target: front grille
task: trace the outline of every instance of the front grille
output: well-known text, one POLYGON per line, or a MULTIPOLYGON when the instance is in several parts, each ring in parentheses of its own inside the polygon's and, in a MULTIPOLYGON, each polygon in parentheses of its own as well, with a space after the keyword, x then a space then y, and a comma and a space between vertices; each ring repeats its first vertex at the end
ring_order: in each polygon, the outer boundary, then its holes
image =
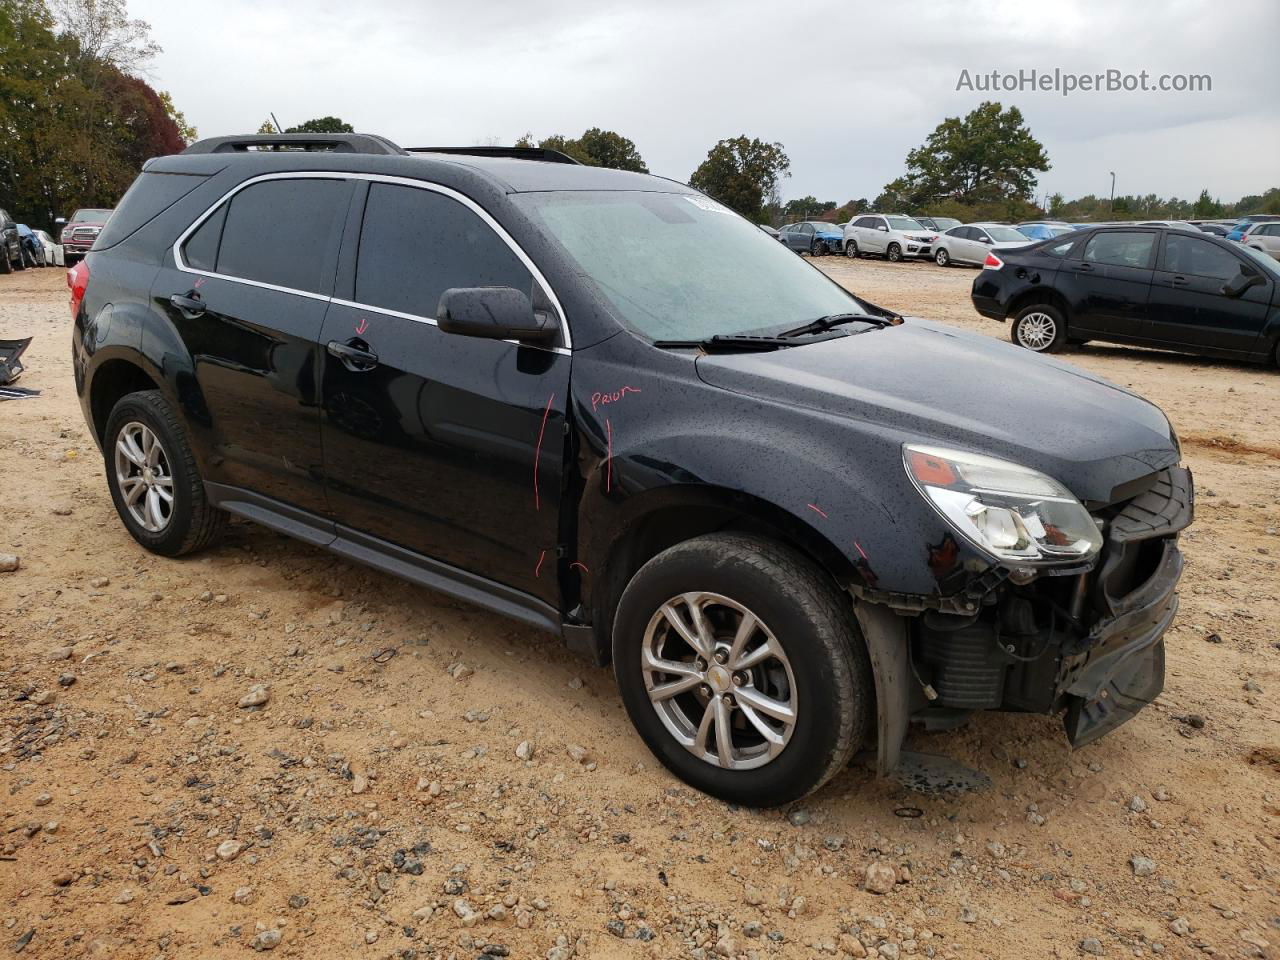
POLYGON ((97 237, 101 229, 100 227, 80 227, 73 230, 71 235, 71 239, 76 242, 90 242, 97 237))

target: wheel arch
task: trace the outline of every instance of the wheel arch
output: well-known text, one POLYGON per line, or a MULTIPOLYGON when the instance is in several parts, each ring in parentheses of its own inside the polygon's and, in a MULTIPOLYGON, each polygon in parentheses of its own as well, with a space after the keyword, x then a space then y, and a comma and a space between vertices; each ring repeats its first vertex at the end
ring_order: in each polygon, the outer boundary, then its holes
POLYGON ((120 399, 130 393, 146 390, 161 389, 161 384, 140 365, 128 359, 117 357, 105 361, 95 370, 89 389, 89 407, 94 435, 100 446, 104 444, 107 421, 113 408, 120 399))
POLYGON ((1069 330, 1071 325, 1071 313, 1066 299, 1062 294, 1052 287, 1044 286, 1038 286, 1019 293, 1010 300, 1005 316, 1009 319, 1015 318, 1020 311, 1029 306, 1039 303, 1044 303, 1057 309, 1062 313, 1069 330))

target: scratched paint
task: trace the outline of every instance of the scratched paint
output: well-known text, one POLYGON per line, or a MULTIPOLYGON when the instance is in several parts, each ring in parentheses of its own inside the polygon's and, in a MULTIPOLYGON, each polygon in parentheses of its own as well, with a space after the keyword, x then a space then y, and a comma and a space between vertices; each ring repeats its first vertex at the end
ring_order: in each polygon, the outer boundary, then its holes
POLYGON ((538 560, 535 569, 535 578, 540 578, 540 570, 545 558, 546 550, 544 549, 540 551, 538 560))
POLYGON ((641 392, 640 388, 632 386, 623 386, 616 390, 603 392, 593 392, 591 396, 592 410, 596 410, 601 406, 617 403, 630 394, 637 394, 641 392))
POLYGON ((805 505, 825 519, 829 519, 827 513, 820 508, 814 504, 810 503, 805 505))
POLYGON ((535 510, 540 510, 540 499, 538 475, 539 471, 540 453, 548 417, 555 395, 554 391, 548 399, 541 423, 535 453, 533 472, 533 487, 535 502, 535 510))
POLYGON ((197 277, 193 283, 193 289, 197 290, 205 284, 207 278, 201 277, 197 277))
POLYGON ((367 318, 361 317, 358 324, 355 329, 356 334, 361 335, 367 331, 368 327, 368 322, 367 318))
POLYGON ((584 573, 589 573, 588 569, 585 565, 580 562, 575 561, 570 564, 570 568, 578 568, 584 573))

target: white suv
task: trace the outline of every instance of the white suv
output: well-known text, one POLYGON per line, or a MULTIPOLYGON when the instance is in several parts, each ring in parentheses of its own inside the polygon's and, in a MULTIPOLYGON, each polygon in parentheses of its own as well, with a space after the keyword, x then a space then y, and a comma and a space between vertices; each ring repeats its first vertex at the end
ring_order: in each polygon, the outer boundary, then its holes
POLYGON ((914 219, 903 215, 870 214, 858 217, 847 224, 844 229, 844 249, 846 256, 853 258, 863 255, 881 255, 894 262, 906 259, 923 259, 931 257, 931 246, 938 236, 914 219))

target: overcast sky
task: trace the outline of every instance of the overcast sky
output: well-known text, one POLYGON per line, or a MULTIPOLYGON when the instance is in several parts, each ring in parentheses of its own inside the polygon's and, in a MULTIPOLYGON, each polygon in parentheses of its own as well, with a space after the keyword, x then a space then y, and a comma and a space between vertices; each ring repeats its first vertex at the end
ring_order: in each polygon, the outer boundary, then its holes
POLYGON ((613 129, 633 139, 653 172, 685 181, 716 140, 741 134, 783 143, 793 164, 783 197, 872 198, 903 169, 904 158, 945 117, 963 114, 993 95, 956 89, 961 73, 1051 71, 1211 75, 1211 93, 999 92, 993 98, 1019 107, 1053 163, 1037 192, 1106 195, 1114 169, 1117 192, 1194 198, 1203 186, 1227 202, 1280 184, 1280 74, 1273 45, 1280 32, 1280 1, 1258 0, 1125 2, 1000 0, 968 3, 723 0, 483 0, 415 3, 402 0, 275 0, 130 0, 130 12, 149 21, 164 51, 151 67, 151 81, 172 96, 202 136, 251 132, 273 111, 284 126, 329 113, 407 146, 510 142, 523 133, 576 135, 591 125, 613 129))

